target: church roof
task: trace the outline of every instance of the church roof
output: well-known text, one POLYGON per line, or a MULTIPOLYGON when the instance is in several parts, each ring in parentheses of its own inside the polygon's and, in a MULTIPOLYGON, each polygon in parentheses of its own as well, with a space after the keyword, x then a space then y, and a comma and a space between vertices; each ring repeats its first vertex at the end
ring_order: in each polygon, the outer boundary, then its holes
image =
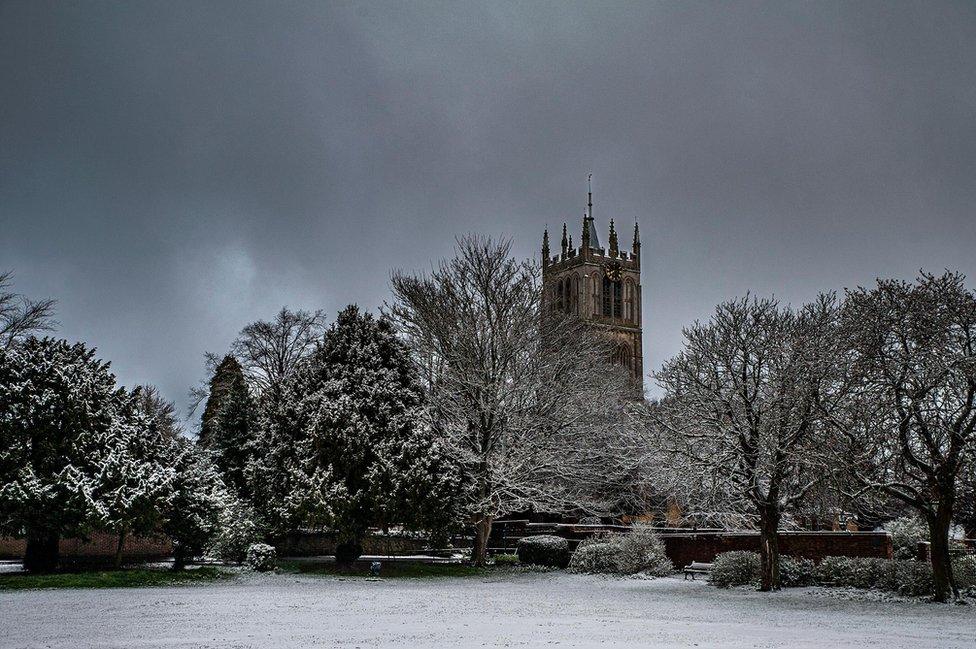
POLYGON ((588 223, 589 231, 590 247, 598 249, 601 247, 599 237, 594 223, 594 219, 591 217, 587 219, 588 223))

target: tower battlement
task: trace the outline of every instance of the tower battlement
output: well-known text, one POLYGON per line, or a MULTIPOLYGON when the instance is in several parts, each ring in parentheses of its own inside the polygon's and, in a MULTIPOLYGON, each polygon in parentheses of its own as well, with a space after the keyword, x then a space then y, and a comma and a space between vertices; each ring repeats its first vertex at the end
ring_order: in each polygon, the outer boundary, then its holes
POLYGON ((544 232, 542 251, 543 289, 543 304, 545 308, 576 315, 585 321, 606 330, 617 343, 612 362, 626 367, 637 382, 643 386, 642 328, 640 268, 640 243, 639 226, 635 223, 631 250, 620 250, 614 220, 610 220, 607 247, 601 246, 594 222, 592 206, 592 192, 588 192, 587 212, 583 215, 579 246, 574 246, 566 224, 563 224, 559 253, 551 253, 548 229, 544 232))

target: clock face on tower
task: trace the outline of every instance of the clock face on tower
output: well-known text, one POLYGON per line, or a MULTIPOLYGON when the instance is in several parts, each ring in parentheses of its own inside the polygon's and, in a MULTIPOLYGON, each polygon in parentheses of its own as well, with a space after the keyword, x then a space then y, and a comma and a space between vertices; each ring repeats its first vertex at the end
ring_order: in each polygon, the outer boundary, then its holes
POLYGON ((612 262, 606 266, 606 275, 608 279, 615 282, 621 280, 621 266, 619 262, 612 262))

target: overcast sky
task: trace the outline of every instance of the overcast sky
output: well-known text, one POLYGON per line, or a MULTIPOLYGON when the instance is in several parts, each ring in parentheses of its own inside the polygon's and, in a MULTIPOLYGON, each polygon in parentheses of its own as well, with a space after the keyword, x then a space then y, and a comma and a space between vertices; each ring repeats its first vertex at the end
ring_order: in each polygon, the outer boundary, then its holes
POLYGON ((127 386, 150 381, 185 407, 187 390, 203 376, 203 351, 223 352, 242 325, 288 306, 335 312, 351 301, 373 310, 388 299, 391 268, 420 269, 451 253, 454 235, 474 231, 513 238, 519 255, 538 255, 543 229, 568 221, 578 231, 588 172, 594 173, 594 213, 603 238, 611 216, 628 236, 636 218, 642 230, 645 368, 652 370, 681 346, 681 326, 709 315, 717 302, 751 291, 798 304, 821 291, 869 283, 877 276, 913 277, 917 270, 950 268, 976 276, 976 3, 733 3, 438 3, 53 2, 0 0, 0 268, 16 271, 16 288, 34 297, 56 297, 62 336, 93 344, 127 386))

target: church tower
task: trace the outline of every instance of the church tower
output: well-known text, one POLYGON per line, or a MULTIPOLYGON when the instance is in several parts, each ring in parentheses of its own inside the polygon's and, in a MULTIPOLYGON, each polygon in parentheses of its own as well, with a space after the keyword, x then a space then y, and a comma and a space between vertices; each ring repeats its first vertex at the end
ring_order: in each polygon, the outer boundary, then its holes
POLYGON ((544 232, 542 252, 543 282, 543 303, 545 308, 558 310, 577 315, 585 321, 608 332, 617 343, 612 362, 626 367, 639 386, 643 387, 640 263, 640 242, 638 224, 634 225, 633 244, 630 252, 620 249, 614 221, 610 220, 607 248, 602 247, 594 222, 591 189, 588 193, 587 211, 583 215, 579 247, 574 247, 572 237, 563 223, 559 254, 551 255, 548 230, 544 232))

